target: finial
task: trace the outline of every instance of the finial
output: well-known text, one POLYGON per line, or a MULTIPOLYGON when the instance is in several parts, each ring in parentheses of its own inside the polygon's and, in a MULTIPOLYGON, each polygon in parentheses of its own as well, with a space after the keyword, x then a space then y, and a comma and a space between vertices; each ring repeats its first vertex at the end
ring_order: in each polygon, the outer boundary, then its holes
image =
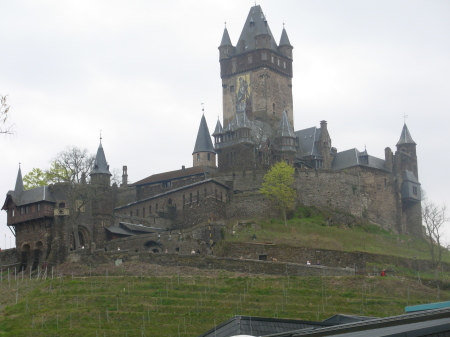
POLYGON ((408 118, 408 114, 407 116, 406 113, 403 115, 404 123, 405 125, 406 123, 406 118, 408 118))
POLYGON ((19 161, 19 167, 20 169, 21 164, 19 161))
POLYGON ((202 107, 202 111, 204 115, 204 103, 201 103, 202 107))
POLYGON ((102 135, 101 134, 102 130, 100 130, 100 144, 102 140, 102 135))
POLYGON ((285 27, 285 23, 283 19, 283 30, 285 27))
POLYGON ((226 29, 227 28, 226 25, 226 21, 224 22, 225 28, 226 29))

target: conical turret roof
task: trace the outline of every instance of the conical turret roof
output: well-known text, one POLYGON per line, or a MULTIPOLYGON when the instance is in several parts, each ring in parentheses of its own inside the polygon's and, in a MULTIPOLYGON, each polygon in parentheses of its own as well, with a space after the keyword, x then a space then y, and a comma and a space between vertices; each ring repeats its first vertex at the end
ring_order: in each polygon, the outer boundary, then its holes
POLYGON ((107 163, 101 141, 100 140, 99 148, 98 148, 96 157, 93 168, 90 173, 90 175, 97 174, 107 174, 111 176, 112 175, 109 170, 109 166, 107 163))
POLYGON ((232 46, 232 45, 227 28, 225 27, 222 38, 220 46, 232 46))
POLYGON ((291 46, 287 33, 284 27, 283 28, 281 36, 279 45, 282 46, 284 45, 291 46))
POLYGON ((403 127, 401 135, 399 140, 397 144, 395 145, 410 144, 416 145, 416 144, 413 140, 407 127, 406 122, 403 127))
POLYGON ((244 40, 245 46, 245 51, 253 50, 256 49, 256 42, 255 37, 259 35, 266 34, 271 37, 270 48, 275 51, 277 51, 277 46, 270 29, 264 14, 262 11, 261 6, 257 5, 251 8, 245 23, 243 29, 239 38, 239 42, 244 40))
POLYGON ((17 193, 23 192, 24 191, 24 187, 23 182, 21 170, 20 165, 19 168, 14 191, 17 193))
POLYGON ((208 127, 206 121, 205 117, 203 114, 200 124, 196 141, 193 153, 204 152, 210 152, 215 153, 211 138, 208 127))
POLYGON ((277 133, 277 137, 289 137, 294 138, 296 137, 291 125, 287 116, 286 110, 284 110, 282 114, 282 117, 280 121, 279 127, 277 133))
POLYGON ((213 136, 215 136, 223 133, 223 129, 219 119, 218 118, 214 132, 212 135, 213 136))

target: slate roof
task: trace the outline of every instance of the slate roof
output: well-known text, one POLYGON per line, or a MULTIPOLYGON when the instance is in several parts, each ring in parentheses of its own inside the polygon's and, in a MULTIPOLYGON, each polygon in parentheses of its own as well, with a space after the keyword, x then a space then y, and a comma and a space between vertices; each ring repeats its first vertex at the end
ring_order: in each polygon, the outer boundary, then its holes
POLYGON ((413 172, 406 170, 405 171, 403 175, 403 180, 406 181, 410 181, 419 184, 419 182, 417 178, 415 176, 413 172))
POLYGON ((105 228, 105 229, 111 233, 116 234, 130 236, 137 235, 132 232, 128 230, 118 226, 112 226, 105 228))
POLYGON ((93 168, 90 173, 90 175, 95 174, 107 174, 111 176, 112 175, 109 170, 109 166, 107 163, 106 159, 102 145, 100 140, 100 142, 99 147, 97 151, 96 157, 93 168))
POLYGON ((245 52, 256 49, 256 45, 255 36, 262 34, 268 34, 271 38, 270 45, 270 49, 278 52, 278 48, 268 25, 264 14, 263 13, 260 5, 251 7, 251 8, 238 41, 245 41, 245 52))
POLYGON ((230 188, 226 185, 222 183, 211 178, 203 180, 194 183, 177 188, 169 190, 166 192, 155 195, 138 201, 132 202, 126 205, 117 207, 116 206, 115 210, 118 210, 134 205, 154 199, 162 196, 167 195, 195 186, 210 182, 213 182, 227 189, 229 189, 230 188))
POLYGON ((217 121, 215 129, 212 135, 213 136, 215 136, 223 133, 223 129, 219 119, 217 120, 219 121, 217 121))
POLYGON ((299 146, 298 149, 298 156, 301 158, 309 156, 321 157, 321 154, 316 147, 316 143, 319 139, 321 134, 321 129, 316 127, 311 127, 311 128, 295 131, 295 135, 297 138, 299 146))
POLYGON ((19 167, 18 174, 16 179, 15 190, 15 191, 19 192, 24 190, 24 188, 22 176, 21 169, 19 165, 19 167))
POLYGON ((347 150, 335 154, 331 166, 332 170, 338 170, 360 165, 361 166, 371 167, 377 169, 386 170, 385 164, 385 160, 375 157, 368 155, 366 151, 362 153, 355 148, 347 150), (360 157, 364 155, 368 157, 368 165, 360 162, 360 157))
POLYGON ((282 33, 280 40, 279 46, 288 45, 286 46, 291 46, 287 33, 285 29, 286 28, 283 28, 282 33))
POLYGON ((149 233, 158 233, 166 231, 167 230, 159 228, 153 227, 145 226, 141 224, 133 224, 124 222, 120 222, 120 226, 132 232, 149 233))
POLYGON ((288 319, 268 318, 244 316, 235 316, 227 321, 200 335, 199 337, 226 337, 240 335, 261 336, 265 336, 269 334, 295 330, 302 329, 310 329, 316 327, 328 326, 329 324, 318 322, 288 319))
POLYGON ((216 172, 216 169, 205 166, 195 166, 197 167, 192 167, 179 170, 171 171, 152 175, 148 177, 129 185, 132 186, 136 186, 156 183, 169 180, 178 179, 190 176, 197 175, 205 175, 205 177, 210 173, 216 172))
POLYGON ((252 127, 252 123, 248 118, 245 112, 237 114, 227 126, 224 130, 225 131, 235 131, 239 129, 246 128, 251 129, 252 127))
POLYGON ((209 131, 206 121, 205 117, 203 114, 202 116, 199 128, 195 145, 193 153, 194 154, 198 152, 210 152, 215 153, 214 147, 212 143, 211 137, 209 131))
POLYGON ((359 337, 387 337, 412 336, 437 336, 441 333, 450 331, 450 307, 444 309, 440 309, 417 312, 396 316, 381 318, 377 318, 325 327, 318 327, 313 330, 295 330, 281 333, 261 335, 267 337, 288 337, 311 336, 359 337))
POLYGON ((395 145, 408 144, 412 144, 416 145, 416 144, 413 140, 407 127, 406 122, 403 127, 401 135, 399 140, 397 144, 395 145))
POLYGON ((295 138, 296 136, 294 132, 287 116, 286 110, 284 110, 282 114, 282 117, 280 121, 279 126, 277 133, 277 137, 288 137, 295 138))
POLYGON ((225 27, 222 38, 220 46, 232 46, 232 45, 227 28, 225 27))

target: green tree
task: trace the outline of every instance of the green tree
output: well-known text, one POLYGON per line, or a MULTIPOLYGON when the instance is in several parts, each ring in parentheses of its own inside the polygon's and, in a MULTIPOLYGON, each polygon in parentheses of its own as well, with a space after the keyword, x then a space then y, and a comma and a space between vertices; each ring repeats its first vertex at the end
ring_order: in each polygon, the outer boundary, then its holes
POLYGON ((296 190, 291 187, 294 182, 294 170, 293 166, 281 161, 272 166, 272 167, 264 177, 264 181, 259 191, 273 201, 282 215, 286 226, 287 226, 287 211, 294 207, 296 196, 296 190))
POLYGON ((23 177, 24 188, 25 190, 41 186, 44 186, 48 184, 47 176, 46 172, 38 168, 33 168, 30 172, 23 177))

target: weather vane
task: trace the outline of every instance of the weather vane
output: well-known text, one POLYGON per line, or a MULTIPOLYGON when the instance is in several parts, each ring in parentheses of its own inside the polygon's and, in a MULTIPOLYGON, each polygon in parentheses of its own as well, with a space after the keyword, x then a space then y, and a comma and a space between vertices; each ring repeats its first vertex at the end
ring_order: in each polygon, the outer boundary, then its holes
POLYGON ((202 111, 204 114, 204 103, 201 103, 202 107, 202 111))
POLYGON ((100 143, 102 139, 101 131, 102 133, 102 131, 101 129, 100 132, 100 143))

